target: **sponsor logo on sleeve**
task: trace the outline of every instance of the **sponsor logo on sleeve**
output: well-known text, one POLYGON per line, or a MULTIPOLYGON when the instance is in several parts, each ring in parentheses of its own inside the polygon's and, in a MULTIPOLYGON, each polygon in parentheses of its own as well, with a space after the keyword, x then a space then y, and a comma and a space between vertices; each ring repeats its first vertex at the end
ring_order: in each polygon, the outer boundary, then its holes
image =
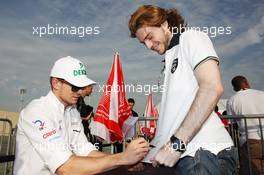
POLYGON ((32 122, 36 125, 37 125, 39 130, 42 131, 45 127, 45 122, 44 122, 40 120, 36 120, 32 122))
POLYGON ((52 129, 54 130, 48 132, 44 134, 43 135, 43 139, 46 139, 55 134, 56 134, 56 129, 52 129))
POLYGON ((73 132, 77 132, 80 133, 81 131, 82 130, 73 129, 73 132))

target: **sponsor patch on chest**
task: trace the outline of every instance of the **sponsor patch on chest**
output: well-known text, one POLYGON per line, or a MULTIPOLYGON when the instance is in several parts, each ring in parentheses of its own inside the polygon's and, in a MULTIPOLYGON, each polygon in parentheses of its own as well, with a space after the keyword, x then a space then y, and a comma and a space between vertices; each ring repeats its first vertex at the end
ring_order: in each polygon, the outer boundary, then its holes
POLYGON ((178 66, 178 58, 177 58, 173 60, 171 68, 171 73, 173 74, 176 70, 178 66))

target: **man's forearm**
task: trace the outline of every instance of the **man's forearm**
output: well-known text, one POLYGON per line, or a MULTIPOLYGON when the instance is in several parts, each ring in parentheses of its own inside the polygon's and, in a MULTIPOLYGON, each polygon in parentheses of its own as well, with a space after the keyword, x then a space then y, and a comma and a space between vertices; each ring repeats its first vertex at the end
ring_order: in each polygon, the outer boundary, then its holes
POLYGON ((101 152, 96 150, 91 152, 90 152, 88 156, 91 157, 103 157, 111 154, 103 152, 101 152))
POLYGON ((95 174, 107 171, 118 167, 126 164, 123 157, 122 153, 118 153, 120 154, 109 155, 100 157, 90 157, 74 156, 70 157, 70 158, 66 163, 64 163, 68 165, 58 171, 57 174, 62 175, 68 175, 66 174, 75 175, 88 175, 95 174))
POLYGON ((212 112, 223 92, 223 90, 222 86, 215 87, 215 86, 206 85, 202 86, 201 84, 198 91, 189 111, 186 117, 179 128, 177 129, 175 134, 178 138, 182 139, 185 143, 189 143, 193 138, 199 131, 204 123, 208 118, 212 112))
POLYGON ((66 174, 75 175, 85 175, 96 174, 110 170, 118 167, 124 165, 131 165, 136 163, 143 159, 149 150, 149 144, 146 140, 142 138, 137 138, 139 139, 132 140, 130 144, 128 144, 126 149, 124 152, 116 154, 111 155, 107 155, 103 153, 96 151, 91 152, 88 156, 76 156, 74 155, 69 158, 66 162, 57 169, 56 173, 60 175, 68 175, 66 174))

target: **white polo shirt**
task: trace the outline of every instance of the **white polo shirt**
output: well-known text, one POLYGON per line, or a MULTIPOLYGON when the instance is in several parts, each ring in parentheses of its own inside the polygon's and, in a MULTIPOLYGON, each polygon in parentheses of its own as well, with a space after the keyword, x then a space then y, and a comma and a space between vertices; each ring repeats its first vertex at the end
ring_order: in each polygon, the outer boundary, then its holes
MULTIPOLYGON (((147 161, 153 159, 157 152, 164 144, 168 142, 170 138, 181 124, 188 112, 194 99, 199 87, 194 72, 195 68, 200 64, 209 59, 213 59, 218 61, 218 58, 211 42, 208 36, 201 32, 189 30, 179 35, 174 35, 172 39, 169 47, 165 54, 165 71, 164 86, 165 90, 162 95, 161 108, 160 116, 157 125, 156 135, 151 144, 157 147, 151 149, 145 160, 147 161)), ((188 145, 185 153, 181 157, 188 156, 194 156, 196 151, 200 148, 208 150, 215 154, 224 149, 233 145, 232 140, 218 116, 213 112, 197 134, 195 136, 188 145)))
POLYGON ((56 169, 68 160, 71 155, 86 156, 92 151, 97 149, 92 144, 88 142, 83 132, 83 128, 79 114, 74 105, 65 109, 63 104, 59 101, 52 91, 50 91, 47 96, 32 101, 20 114, 16 139, 16 150, 14 170, 14 175, 48 175, 55 174, 56 169))
MULTIPOLYGON (((227 101, 227 113, 230 115, 235 115, 254 114, 264 114, 264 92, 262 91, 257 90, 253 89, 245 89, 247 90, 243 90, 239 91, 227 101)), ((260 140, 261 138, 261 134, 259 126, 259 120, 257 119, 247 119, 248 138, 251 139, 255 139, 260 140)), ((242 121, 238 121, 239 129, 241 134, 240 141, 240 145, 244 145, 242 144, 245 143, 246 139, 246 133, 244 120, 240 120, 242 121)), ((261 119, 262 124, 263 132, 264 130, 264 119, 261 119)))

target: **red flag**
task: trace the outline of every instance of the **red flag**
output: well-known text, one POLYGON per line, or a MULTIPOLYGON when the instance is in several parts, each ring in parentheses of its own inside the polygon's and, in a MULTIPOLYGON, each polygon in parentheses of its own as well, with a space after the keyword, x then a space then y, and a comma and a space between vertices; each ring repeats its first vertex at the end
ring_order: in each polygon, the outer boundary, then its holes
MULTIPOLYGON (((147 124, 145 125, 147 126, 142 126, 140 130, 141 130, 142 134, 154 135, 156 130, 156 121, 152 120, 148 121, 143 123, 147 124)), ((149 94, 147 104, 145 110, 144 117, 156 117, 157 114, 154 112, 156 112, 154 108, 153 109, 152 94, 149 94)))
POLYGON ((120 143, 123 139, 123 134, 122 130, 125 122, 131 115, 131 110, 129 106, 126 98, 125 87, 124 79, 120 62, 119 54, 116 52, 109 77, 106 85, 104 88, 104 92, 99 102, 94 118, 94 120, 91 125, 91 132, 92 134, 100 137, 105 140, 109 142, 114 142, 119 141, 120 143))

